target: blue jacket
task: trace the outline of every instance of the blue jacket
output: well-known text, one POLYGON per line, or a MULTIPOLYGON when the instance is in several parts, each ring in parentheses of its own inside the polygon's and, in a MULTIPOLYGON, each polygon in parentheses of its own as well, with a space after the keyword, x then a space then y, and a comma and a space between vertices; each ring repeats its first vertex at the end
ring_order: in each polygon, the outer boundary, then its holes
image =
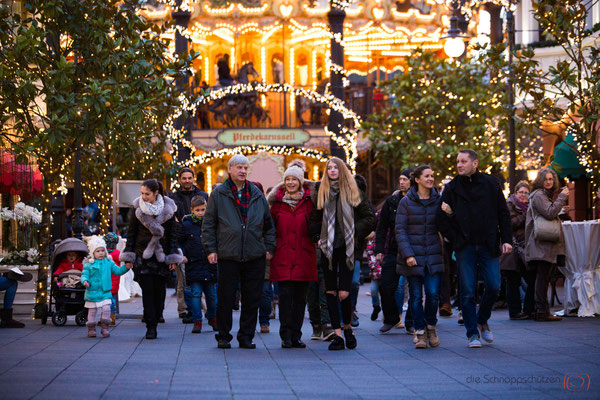
POLYGON ((430 275, 444 272, 444 266, 441 239, 436 221, 437 210, 441 205, 441 199, 437 190, 433 188, 429 199, 419 199, 416 188, 412 187, 404 198, 400 201, 397 212, 395 229, 398 246, 397 270, 403 276, 424 276, 426 267, 430 275), (405 264, 408 257, 415 257, 418 265, 411 268, 405 264))
POLYGON ((183 218, 182 226, 182 230, 180 238, 180 245, 184 255, 188 260, 185 266, 186 283, 189 284, 194 282, 207 281, 216 282, 217 278, 217 265, 209 263, 202 241, 202 222, 195 222, 189 214, 183 218))
POLYGON ((111 273, 115 275, 124 275, 129 270, 124 266, 118 267, 109 256, 101 260, 96 260, 92 263, 84 263, 81 279, 81 283, 89 282, 90 286, 85 290, 84 300, 92 302, 100 302, 104 300, 108 300, 112 298, 111 290, 112 286, 111 273))

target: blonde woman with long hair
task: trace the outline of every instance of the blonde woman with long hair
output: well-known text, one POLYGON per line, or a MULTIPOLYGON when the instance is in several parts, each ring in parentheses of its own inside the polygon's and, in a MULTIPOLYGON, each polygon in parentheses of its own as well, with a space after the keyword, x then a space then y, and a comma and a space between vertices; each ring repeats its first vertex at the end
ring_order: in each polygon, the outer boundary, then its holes
POLYGON ((351 328, 352 304, 349 296, 356 258, 361 256, 359 250, 369 233, 375 229, 375 215, 364 193, 359 190, 354 177, 341 159, 333 157, 326 162, 325 172, 321 181, 318 185, 317 208, 311 217, 311 233, 318 238, 318 245, 328 262, 324 270, 324 275, 327 303, 332 326, 336 332, 329 346, 329 350, 342 350, 346 347, 352 349, 356 347, 357 341, 351 328), (341 305, 345 342, 342 336, 338 303, 338 298, 341 305))

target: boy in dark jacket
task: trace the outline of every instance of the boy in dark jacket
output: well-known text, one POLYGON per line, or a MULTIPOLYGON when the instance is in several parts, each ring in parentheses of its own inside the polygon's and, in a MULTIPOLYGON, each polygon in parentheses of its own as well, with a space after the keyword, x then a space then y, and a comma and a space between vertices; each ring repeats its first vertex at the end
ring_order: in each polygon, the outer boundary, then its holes
POLYGON ((202 302, 201 304, 202 293, 204 293, 207 307, 206 315, 209 325, 216 331, 216 292, 217 268, 216 264, 210 264, 202 244, 202 223, 206 208, 206 199, 201 195, 195 196, 191 199, 191 214, 183 217, 180 244, 184 255, 185 271, 185 278, 187 286, 186 290, 190 296, 189 304, 191 305, 194 325, 191 333, 200 333, 202 328, 202 302))

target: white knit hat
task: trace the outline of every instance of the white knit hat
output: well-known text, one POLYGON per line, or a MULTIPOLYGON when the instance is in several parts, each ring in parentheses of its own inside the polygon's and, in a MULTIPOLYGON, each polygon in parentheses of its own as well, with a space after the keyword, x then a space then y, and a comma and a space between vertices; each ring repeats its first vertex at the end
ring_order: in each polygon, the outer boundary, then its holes
POLYGON ((285 182, 286 177, 290 176, 295 178, 299 180, 301 187, 304 183, 304 172, 300 167, 293 165, 288 168, 285 172, 283 178, 285 182))
POLYGON ((88 239, 87 243, 89 251, 89 255, 93 260, 93 254, 95 250, 99 248, 104 248, 106 251, 106 244, 102 237, 98 236, 92 236, 88 239))

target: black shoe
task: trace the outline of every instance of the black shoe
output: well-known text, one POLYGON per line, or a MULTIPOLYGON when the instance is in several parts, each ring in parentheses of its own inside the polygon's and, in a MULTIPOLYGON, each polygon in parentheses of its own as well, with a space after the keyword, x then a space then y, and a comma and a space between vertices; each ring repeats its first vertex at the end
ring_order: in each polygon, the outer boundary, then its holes
POLYGON ((183 324, 189 324, 194 323, 194 321, 193 317, 189 317, 187 316, 183 318, 182 321, 183 324))
POLYGON ((256 349, 256 344, 251 341, 240 341, 239 344, 239 348, 250 349, 256 349))
POLYGON ((530 316, 527 314, 523 312, 521 312, 513 316, 510 316, 510 320, 526 320, 530 319, 530 316))
POLYGON ((344 336, 346 341, 346 347, 349 349, 353 349, 357 347, 357 341, 352 329, 346 329, 342 332, 344 332, 344 336))
POLYGON ((224 339, 218 339, 218 346, 216 346, 220 349, 231 349, 231 345, 230 342, 224 339))
POLYGON ((188 316, 188 313, 184 312, 183 313, 179 313, 179 318, 182 319, 188 316))
POLYGON ((328 348, 328 350, 333 351, 340 350, 344 350, 345 348, 344 340, 339 336, 336 334, 333 338, 328 348))
POLYGON ((284 348, 288 349, 293 347, 292 341, 289 339, 283 339, 281 343, 281 347, 284 348))
POLYGON ((373 309, 371 316, 371 320, 373 321, 377 320, 378 316, 381 311, 381 307, 379 306, 374 306, 373 309))
POLYGON ((291 343, 292 347, 295 348, 306 348, 306 344, 299 339, 297 340, 292 340, 291 343))
POLYGON ((161 316, 158 320, 158 323, 165 323, 165 321, 164 317, 161 316))
POLYGON ((153 327, 147 327, 147 331, 145 336, 146 338, 147 339, 152 340, 157 338, 157 330, 155 326, 153 327))

